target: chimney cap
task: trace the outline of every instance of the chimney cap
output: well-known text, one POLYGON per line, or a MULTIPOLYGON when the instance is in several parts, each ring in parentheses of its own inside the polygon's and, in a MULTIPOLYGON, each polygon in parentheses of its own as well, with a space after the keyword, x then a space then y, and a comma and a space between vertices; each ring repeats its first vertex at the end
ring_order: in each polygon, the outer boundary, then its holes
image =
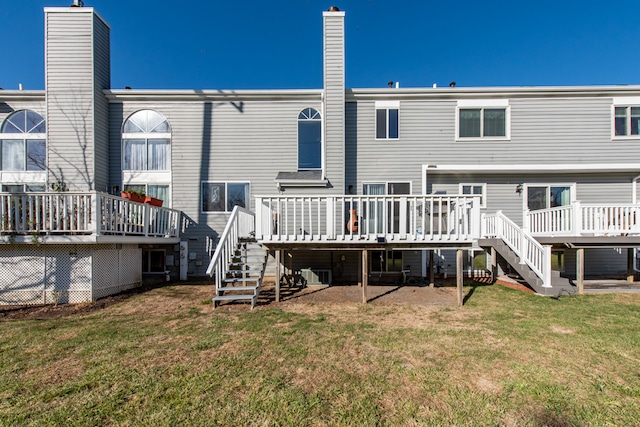
POLYGON ((453 88, 456 86, 456 82, 454 81, 453 81, 449 83, 449 85, 452 89, 453 88))
POLYGON ((330 12, 337 12, 341 10, 336 6, 330 6, 328 10, 330 12))

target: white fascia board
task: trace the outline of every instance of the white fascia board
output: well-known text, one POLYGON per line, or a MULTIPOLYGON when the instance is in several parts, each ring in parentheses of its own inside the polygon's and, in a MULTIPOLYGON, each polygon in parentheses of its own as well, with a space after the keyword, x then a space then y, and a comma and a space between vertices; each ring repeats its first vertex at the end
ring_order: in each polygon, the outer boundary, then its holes
POLYGON ((538 172, 561 172, 565 171, 572 172, 613 172, 640 171, 640 163, 606 164, 585 164, 575 163, 573 164, 472 164, 447 164, 441 165, 435 164, 427 165, 423 165, 423 171, 427 173, 450 172, 465 172, 504 173, 521 172, 525 173, 538 172))
POLYGON ((45 101, 45 90, 0 90, 0 101, 14 101, 18 100, 37 101, 45 101))

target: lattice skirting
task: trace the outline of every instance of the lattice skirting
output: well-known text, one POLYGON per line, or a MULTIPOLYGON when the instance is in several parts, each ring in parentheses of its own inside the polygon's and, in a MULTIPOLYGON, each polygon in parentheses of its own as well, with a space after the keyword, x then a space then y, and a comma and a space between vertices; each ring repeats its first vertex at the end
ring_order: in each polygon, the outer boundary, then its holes
POLYGON ((0 246, 0 304, 32 304, 71 303, 85 302, 121 292, 139 285, 142 279, 141 267, 142 250, 135 245, 41 245, 15 245, 0 246))

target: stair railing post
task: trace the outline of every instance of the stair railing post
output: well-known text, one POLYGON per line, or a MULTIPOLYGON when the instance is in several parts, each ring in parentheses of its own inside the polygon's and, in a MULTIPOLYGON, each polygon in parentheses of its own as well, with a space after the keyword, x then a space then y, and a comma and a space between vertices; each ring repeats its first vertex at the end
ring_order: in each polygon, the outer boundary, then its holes
POLYGON ((543 245, 543 263, 542 267, 543 279, 543 285, 541 286, 548 288, 552 287, 551 278, 551 258, 552 250, 551 252, 552 245, 543 245))
POLYGON ((580 201, 574 201, 572 204, 572 234, 578 236, 582 234, 582 226, 583 228, 582 219, 581 206, 580 201))
POLYGON ((522 230, 519 233, 519 238, 520 246, 519 244, 520 256, 520 264, 526 264, 527 254, 528 239, 527 238, 529 234, 529 222, 525 211, 522 230))
POLYGON ((255 238, 259 240, 263 238, 263 206, 261 197, 256 197, 255 206, 255 238))

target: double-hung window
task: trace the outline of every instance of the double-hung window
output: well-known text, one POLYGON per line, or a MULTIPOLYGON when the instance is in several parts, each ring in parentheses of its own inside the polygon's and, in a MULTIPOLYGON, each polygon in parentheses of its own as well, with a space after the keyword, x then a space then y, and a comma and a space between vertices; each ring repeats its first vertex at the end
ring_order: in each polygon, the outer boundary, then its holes
POLYGON ((476 195, 480 196, 480 208, 486 208, 486 184, 482 183, 483 184, 460 184, 460 193, 464 195, 476 195))
POLYGON ((468 139, 510 139, 510 113, 508 100, 498 99, 493 100, 458 100, 456 120, 457 138, 461 140, 468 139))
POLYGON ((202 212, 231 212, 235 206, 247 208, 250 206, 250 184, 246 182, 201 182, 201 206, 202 212))
POLYGON ((627 137, 640 138, 640 98, 634 98, 615 98, 613 110, 614 115, 613 134, 614 137, 627 137))
POLYGON ((377 101, 375 104, 376 118, 376 139, 399 139, 399 101, 377 101))

